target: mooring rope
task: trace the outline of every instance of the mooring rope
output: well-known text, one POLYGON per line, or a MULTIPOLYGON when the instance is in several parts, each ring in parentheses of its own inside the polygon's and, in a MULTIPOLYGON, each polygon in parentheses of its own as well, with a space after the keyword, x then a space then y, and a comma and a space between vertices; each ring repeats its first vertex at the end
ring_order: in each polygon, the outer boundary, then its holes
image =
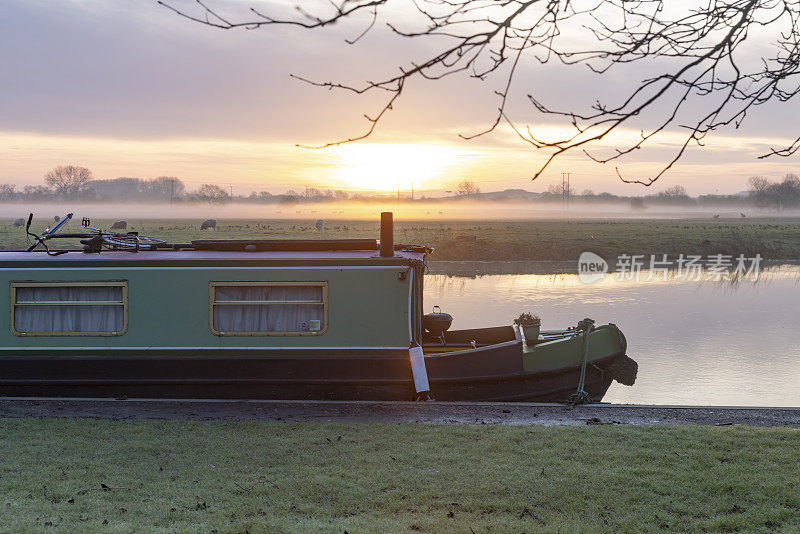
POLYGON ((586 403, 591 403, 592 399, 584 389, 585 385, 586 366, 588 362, 589 348, 589 336, 594 327, 594 319, 586 318, 579 322, 576 328, 577 331, 584 330, 584 341, 580 377, 577 391, 568 397, 568 402, 573 406, 586 403))

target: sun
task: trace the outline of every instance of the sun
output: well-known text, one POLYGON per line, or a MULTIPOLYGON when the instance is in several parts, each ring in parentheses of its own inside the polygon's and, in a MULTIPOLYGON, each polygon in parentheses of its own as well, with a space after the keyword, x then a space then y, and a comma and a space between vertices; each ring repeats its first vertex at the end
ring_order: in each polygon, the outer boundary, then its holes
POLYGON ((406 190, 419 186, 425 182, 440 175, 444 170, 456 163, 458 156, 458 150, 449 146, 406 143, 367 143, 343 145, 332 150, 339 158, 339 164, 334 173, 334 178, 355 188, 370 190, 389 191, 399 189, 406 190))

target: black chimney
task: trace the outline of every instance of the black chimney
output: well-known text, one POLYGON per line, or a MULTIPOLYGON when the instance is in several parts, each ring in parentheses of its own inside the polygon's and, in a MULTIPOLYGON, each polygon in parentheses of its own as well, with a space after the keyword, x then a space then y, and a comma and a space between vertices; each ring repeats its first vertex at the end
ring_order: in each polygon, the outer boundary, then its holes
POLYGON ((393 229, 393 212, 381 212, 380 245, 380 257, 394 257, 393 229))

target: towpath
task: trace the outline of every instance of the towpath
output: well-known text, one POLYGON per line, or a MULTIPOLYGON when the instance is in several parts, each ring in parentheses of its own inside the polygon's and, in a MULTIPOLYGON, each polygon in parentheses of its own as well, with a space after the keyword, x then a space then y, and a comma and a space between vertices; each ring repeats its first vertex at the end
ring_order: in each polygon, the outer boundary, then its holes
POLYGON ((253 421, 366 422, 450 424, 493 424, 558 426, 603 424, 618 425, 682 425, 691 424, 724 426, 731 425, 800 427, 800 408, 657 406, 598 404, 570 407, 558 404, 522 403, 504 403, 384 402, 196 400, 104 399, 50 399, 0 398, 0 418, 85 418, 139 420, 253 421))

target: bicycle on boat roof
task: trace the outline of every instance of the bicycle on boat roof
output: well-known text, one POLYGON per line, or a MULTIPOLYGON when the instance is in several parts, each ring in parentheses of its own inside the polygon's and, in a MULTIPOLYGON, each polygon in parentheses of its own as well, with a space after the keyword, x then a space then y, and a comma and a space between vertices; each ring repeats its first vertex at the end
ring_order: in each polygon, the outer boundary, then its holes
POLYGON ((51 251, 47 244, 50 239, 79 239, 83 246, 83 251, 89 253, 98 253, 104 249, 108 250, 136 252, 140 250, 153 250, 167 241, 163 239, 140 235, 136 232, 119 233, 111 232, 90 226, 90 219, 83 217, 82 226, 88 231, 81 233, 58 233, 66 223, 72 219, 74 213, 69 213, 54 224, 45 228, 40 236, 30 231, 30 227, 33 219, 33 213, 31 213, 27 221, 26 230, 27 235, 34 238, 34 242, 27 248, 27 252, 31 252, 41 244, 50 256, 65 254, 68 250, 51 251))

